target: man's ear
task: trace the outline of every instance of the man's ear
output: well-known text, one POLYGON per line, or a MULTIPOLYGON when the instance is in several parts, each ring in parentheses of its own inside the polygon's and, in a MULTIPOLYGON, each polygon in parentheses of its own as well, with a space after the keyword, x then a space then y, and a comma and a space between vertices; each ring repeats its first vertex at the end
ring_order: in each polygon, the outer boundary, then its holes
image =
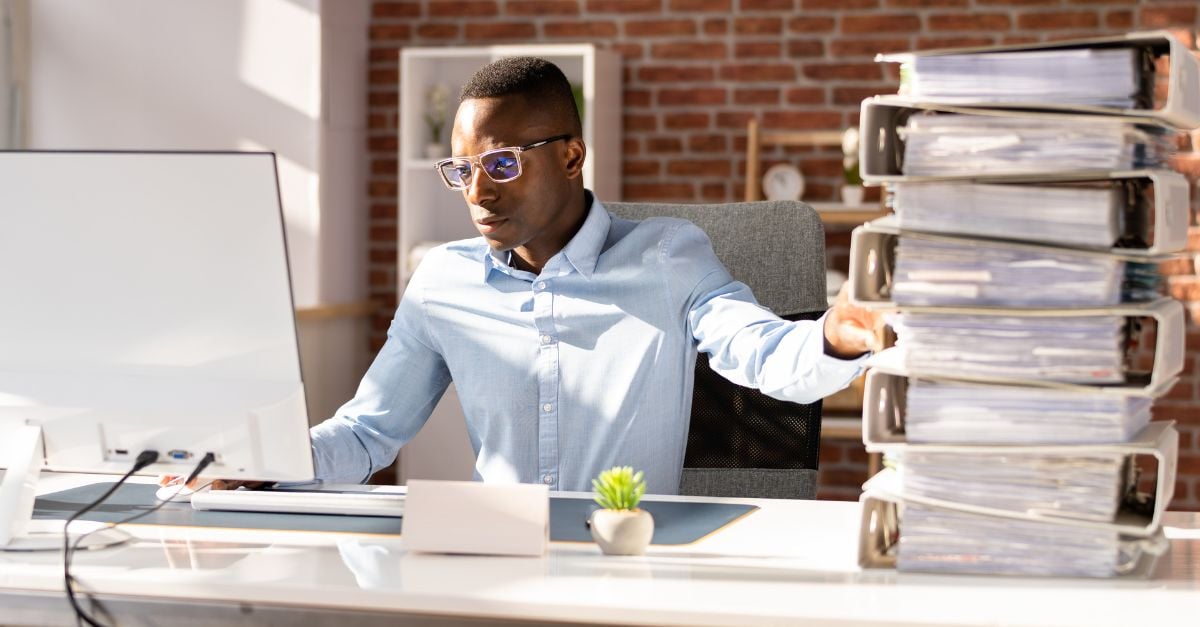
POLYGON ((586 154, 586 146, 580 137, 572 137, 566 141, 565 162, 565 171, 568 179, 572 179, 577 177, 582 176, 582 170, 586 154))

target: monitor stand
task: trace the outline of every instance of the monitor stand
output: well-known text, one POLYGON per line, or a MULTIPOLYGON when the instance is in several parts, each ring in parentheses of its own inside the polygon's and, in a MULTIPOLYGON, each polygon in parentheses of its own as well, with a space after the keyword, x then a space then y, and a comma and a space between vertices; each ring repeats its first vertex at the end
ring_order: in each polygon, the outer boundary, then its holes
MULTIPOLYGON (((65 520, 32 520, 36 491, 36 485, 41 469, 41 427, 29 425, 17 432, 5 446, 9 448, 11 462, 0 482, 0 552, 63 550, 65 520)), ((77 520, 71 524, 70 535, 72 544, 82 535, 91 532, 77 548, 83 549, 104 548, 129 541, 132 536, 104 523, 77 520)))

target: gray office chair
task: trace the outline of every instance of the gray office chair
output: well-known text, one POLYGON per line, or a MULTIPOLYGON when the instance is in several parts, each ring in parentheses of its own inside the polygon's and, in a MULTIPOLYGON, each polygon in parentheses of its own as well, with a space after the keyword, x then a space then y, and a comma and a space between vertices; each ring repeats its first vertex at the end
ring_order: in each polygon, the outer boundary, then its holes
MULTIPOLYGON (((806 405, 775 400, 756 391, 732 383, 710 370, 706 354, 698 355, 692 413, 680 492, 685 495, 813 499, 816 492, 821 420, 821 401, 806 405)), ((827 308, 823 225, 813 209, 802 202, 772 201, 700 205, 625 203, 604 204, 616 216, 637 220, 655 216, 684 217, 709 234, 715 252, 734 278, 749 285, 759 302, 785 319, 817 319, 827 308)))

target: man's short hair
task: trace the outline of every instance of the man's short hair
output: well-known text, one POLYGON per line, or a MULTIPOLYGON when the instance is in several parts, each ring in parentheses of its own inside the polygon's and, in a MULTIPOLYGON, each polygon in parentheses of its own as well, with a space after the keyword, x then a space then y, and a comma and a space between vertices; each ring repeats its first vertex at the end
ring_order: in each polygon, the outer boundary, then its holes
POLYGON ((476 72, 463 87, 460 94, 460 103, 469 99, 520 96, 529 103, 535 103, 538 108, 548 112, 565 125, 563 130, 579 137, 582 133, 582 125, 571 86, 561 69, 549 61, 533 57, 510 57, 500 59, 485 66, 476 72))

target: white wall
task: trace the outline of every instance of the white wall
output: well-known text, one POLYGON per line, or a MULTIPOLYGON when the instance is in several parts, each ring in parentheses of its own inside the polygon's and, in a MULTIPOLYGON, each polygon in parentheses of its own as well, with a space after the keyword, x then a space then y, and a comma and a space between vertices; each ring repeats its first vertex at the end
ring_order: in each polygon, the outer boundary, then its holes
MULTIPOLYGON (((26 147, 40 149, 270 150, 277 153, 295 300, 298 307, 359 301, 366 298, 366 71, 369 0, 35 0, 29 6, 29 84, 26 147)), ((367 320, 347 324, 320 324, 301 330, 302 348, 314 417, 321 417, 351 394, 367 363, 367 320), (348 366, 336 369, 319 367, 328 362, 348 366)))

